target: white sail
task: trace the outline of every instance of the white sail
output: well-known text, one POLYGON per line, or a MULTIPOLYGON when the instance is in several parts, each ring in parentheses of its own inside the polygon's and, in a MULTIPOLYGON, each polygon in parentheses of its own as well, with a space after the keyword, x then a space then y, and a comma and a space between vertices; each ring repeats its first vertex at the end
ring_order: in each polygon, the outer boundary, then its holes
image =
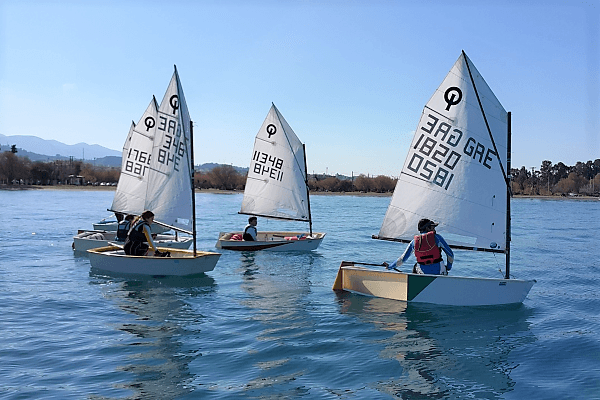
POLYGON ((132 126, 123 147, 122 164, 121 173, 111 208, 111 210, 127 214, 140 215, 146 208, 146 193, 148 184, 149 170, 153 144, 158 116, 158 108, 155 98, 153 98, 137 125, 132 126))
POLYGON ((192 228, 193 216, 191 201, 191 189, 190 117, 176 69, 160 105, 153 99, 143 116, 130 132, 124 146, 122 168, 121 174, 111 209, 118 212, 139 215, 145 210, 151 210, 155 215, 155 221, 190 232, 192 228))
POLYGON ((507 113, 477 70, 463 52, 442 83, 425 106, 379 234, 380 238, 411 240, 417 232, 418 219, 427 218, 439 223, 436 230, 452 245, 483 249, 504 250, 506 243, 506 219, 507 191, 503 168, 506 173, 507 137, 507 113), (487 119, 494 143, 486 126, 484 115, 487 119), (475 87, 481 101, 481 107, 476 95, 475 87))
POLYGON ((305 221, 310 220, 306 179, 306 172, 304 148, 302 144, 282 115, 273 104, 256 137, 246 184, 240 213, 276 218, 305 221))
POLYGON ((146 208, 154 212, 156 221, 191 232, 193 222, 192 201, 191 195, 193 190, 191 180, 192 169, 191 160, 191 134, 190 117, 178 74, 176 68, 172 79, 158 109, 158 116, 150 164, 148 187, 146 195, 146 208))

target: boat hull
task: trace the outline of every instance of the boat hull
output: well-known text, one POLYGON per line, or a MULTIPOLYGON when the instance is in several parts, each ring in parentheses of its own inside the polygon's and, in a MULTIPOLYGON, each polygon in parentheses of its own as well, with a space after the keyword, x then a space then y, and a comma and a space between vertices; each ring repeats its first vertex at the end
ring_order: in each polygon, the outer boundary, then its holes
POLYGON ((304 232, 280 232, 260 232, 257 236, 257 241, 231 240, 232 236, 237 235, 242 235, 242 232, 221 232, 215 247, 221 249, 237 251, 258 251, 262 250, 269 251, 311 251, 317 249, 324 237, 326 233, 314 233, 307 239, 308 233, 304 232), (297 239, 302 235, 306 238, 297 239))
MULTIPOLYGON (((73 237, 73 242, 72 246, 75 251, 85 252, 90 249, 108 246, 110 246, 111 242, 115 242, 116 232, 106 231, 80 231, 77 235, 73 237)), ((193 237, 179 237, 177 238, 173 235, 166 235, 158 234, 155 239, 156 246, 172 249, 188 249, 191 245, 193 241, 193 237)))
MULTIPOLYGON (((102 221, 97 223, 93 223, 93 229, 99 231, 107 231, 116 232, 118 225, 118 221, 102 221)), ((172 229, 158 224, 151 224, 151 232, 154 234, 161 234, 172 229)))
POLYGON ((342 261, 332 290, 342 290, 371 296, 411 302, 417 302, 458 306, 483 306, 522 303, 536 280, 497 279, 413 274, 383 270, 378 271, 356 265, 352 262, 342 261))
POLYGON ((194 275, 212 271, 215 267, 221 253, 205 252, 197 251, 195 257, 193 251, 187 250, 177 250, 165 248, 160 248, 161 251, 170 251, 172 257, 134 256, 125 255, 123 251, 117 246, 108 246, 94 249, 87 251, 90 261, 92 267, 99 270, 121 274, 141 275, 150 276, 181 276, 194 275))

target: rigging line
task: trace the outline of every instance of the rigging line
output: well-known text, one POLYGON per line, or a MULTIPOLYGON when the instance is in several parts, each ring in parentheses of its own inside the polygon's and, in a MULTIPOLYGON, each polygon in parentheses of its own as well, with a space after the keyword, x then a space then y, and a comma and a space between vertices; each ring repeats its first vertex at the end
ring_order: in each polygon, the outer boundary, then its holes
POLYGON ((273 103, 273 107, 274 107, 277 114, 277 116, 282 127, 284 132, 286 132, 285 136, 290 149, 291 150, 294 157, 294 159, 299 169, 304 175, 304 181, 306 185, 308 185, 308 181, 307 176, 305 172, 301 166, 296 156, 296 153, 292 150, 294 150, 291 144, 288 136, 283 124, 281 120, 283 118, 280 113, 276 106, 275 107, 273 103))
POLYGON ((245 215, 251 215, 258 216, 270 219, 283 220, 292 221, 309 222, 309 220, 307 219, 295 218, 289 217, 285 217, 269 215, 257 213, 252 213, 248 212, 238 211, 238 214, 245 215))
POLYGON ((505 181, 505 185, 509 186, 509 181, 505 172, 504 167, 501 162, 499 153, 492 134, 480 97, 475 84, 474 78, 473 78, 469 64, 469 61, 463 49, 462 53, 465 59, 465 61, 471 81, 482 113, 484 120, 486 126, 493 146, 498 160, 501 171, 505 181))

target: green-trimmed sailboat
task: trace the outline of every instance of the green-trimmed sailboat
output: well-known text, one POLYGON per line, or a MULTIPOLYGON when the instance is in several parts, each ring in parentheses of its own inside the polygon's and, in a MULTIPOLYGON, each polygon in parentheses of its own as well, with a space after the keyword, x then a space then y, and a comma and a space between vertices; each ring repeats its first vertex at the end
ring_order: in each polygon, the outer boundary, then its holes
POLYGON ((511 304, 523 302, 536 280, 510 279, 510 160, 511 142, 510 117, 473 64, 463 51, 445 79, 425 106, 392 198, 379 233, 375 239, 409 243, 417 233, 418 220, 428 218, 439 223, 436 231, 441 234, 452 248, 506 254, 506 266, 504 278, 499 279, 437 275, 423 275, 375 269, 364 267, 372 264, 344 261, 340 265, 333 289, 404 301, 467 306, 511 304))

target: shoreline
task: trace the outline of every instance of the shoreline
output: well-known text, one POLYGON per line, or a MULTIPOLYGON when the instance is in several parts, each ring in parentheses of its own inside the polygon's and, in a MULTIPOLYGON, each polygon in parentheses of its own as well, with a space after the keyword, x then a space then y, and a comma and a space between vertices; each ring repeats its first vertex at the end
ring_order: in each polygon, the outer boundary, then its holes
MULTIPOLYGON (((17 185, 11 186, 1 185, 0 191, 39 190, 69 190, 92 191, 115 191, 117 186, 88 186, 66 185, 17 185)), ((545 195, 514 195, 513 198, 537 199, 556 200, 595 200, 600 201, 600 197, 588 196, 569 196, 555 195, 551 196, 545 195)), ((391 197, 393 193, 361 192, 311 192, 309 193, 314 196, 356 196, 379 197, 391 197)), ((215 189, 196 189, 194 193, 206 193, 230 195, 233 194, 243 194, 244 191, 215 189)))

